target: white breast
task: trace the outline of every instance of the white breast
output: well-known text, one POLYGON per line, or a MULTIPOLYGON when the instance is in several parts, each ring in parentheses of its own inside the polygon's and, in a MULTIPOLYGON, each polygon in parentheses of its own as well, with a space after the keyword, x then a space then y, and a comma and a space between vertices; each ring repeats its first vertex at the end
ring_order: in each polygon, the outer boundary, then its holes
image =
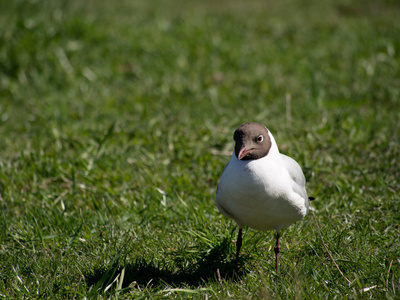
MULTIPOLYGON (((271 149, 267 156, 257 160, 242 161, 237 159, 234 153, 220 180, 215 200, 219 210, 228 217, 234 220, 239 226, 245 225, 258 230, 278 230, 286 228, 296 221, 304 218, 308 211, 308 198, 304 187, 293 179, 287 167, 287 161, 282 157, 274 143, 275 148, 271 149)), ((298 167, 303 177, 304 176, 299 166, 298 167)))

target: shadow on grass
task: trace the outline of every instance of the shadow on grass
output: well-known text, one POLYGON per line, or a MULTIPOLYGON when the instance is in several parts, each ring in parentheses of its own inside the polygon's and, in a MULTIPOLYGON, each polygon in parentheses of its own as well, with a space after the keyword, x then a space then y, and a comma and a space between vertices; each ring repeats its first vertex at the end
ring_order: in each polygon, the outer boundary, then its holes
MULTIPOLYGON (((105 289, 120 274, 123 268, 125 268, 124 281, 123 279, 122 288, 126 288, 133 283, 137 284, 142 287, 155 287, 160 284, 165 283, 176 287, 187 285, 195 287, 211 279, 219 280, 219 278, 226 280, 233 280, 233 260, 226 259, 230 256, 230 240, 224 239, 221 243, 217 245, 204 255, 200 254, 198 258, 195 259, 195 263, 188 264, 189 266, 180 268, 175 266, 174 270, 167 266, 146 261, 144 258, 139 258, 133 263, 121 265, 119 259, 108 267, 96 270, 90 275, 86 276, 88 286, 94 286, 95 289, 105 289)), ((241 277, 242 273, 239 272, 238 276, 241 277)), ((181 266, 182 262, 176 264, 181 266)))

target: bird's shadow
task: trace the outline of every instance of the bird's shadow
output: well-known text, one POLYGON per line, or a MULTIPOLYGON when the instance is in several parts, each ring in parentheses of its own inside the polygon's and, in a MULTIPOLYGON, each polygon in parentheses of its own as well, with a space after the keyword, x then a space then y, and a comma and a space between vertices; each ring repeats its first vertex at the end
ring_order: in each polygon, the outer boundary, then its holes
MULTIPOLYGON (((124 275, 122 285, 122 289, 133 285, 139 285, 139 287, 156 287, 161 284, 168 284, 175 287, 186 286, 191 286, 195 287, 210 280, 216 280, 220 281, 223 279, 227 281, 236 280, 244 274, 240 269, 238 273, 234 273, 234 260, 228 259, 231 250, 230 241, 227 237, 204 254, 199 254, 192 263, 177 262, 173 266, 146 260, 142 257, 137 258, 134 262, 125 264, 118 259, 106 267, 96 269, 85 276, 87 285, 97 290, 101 290, 112 284, 124 268, 124 275), (182 267, 187 264, 189 266, 182 267)), ((240 261, 246 260, 246 257, 241 257, 240 261)))

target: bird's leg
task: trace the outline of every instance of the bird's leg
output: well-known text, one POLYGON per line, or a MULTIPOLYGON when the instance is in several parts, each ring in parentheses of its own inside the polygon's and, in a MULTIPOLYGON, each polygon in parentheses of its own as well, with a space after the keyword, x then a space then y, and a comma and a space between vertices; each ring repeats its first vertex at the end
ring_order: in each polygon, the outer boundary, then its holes
POLYGON ((237 246, 236 252, 236 256, 234 266, 234 273, 237 273, 237 268, 239 255, 242 244, 242 227, 239 227, 238 238, 237 237, 236 248, 237 246))
POLYGON ((276 257, 276 272, 278 275, 278 265, 280 249, 280 238, 279 231, 277 231, 277 239, 276 244, 274 248, 274 250, 276 257))

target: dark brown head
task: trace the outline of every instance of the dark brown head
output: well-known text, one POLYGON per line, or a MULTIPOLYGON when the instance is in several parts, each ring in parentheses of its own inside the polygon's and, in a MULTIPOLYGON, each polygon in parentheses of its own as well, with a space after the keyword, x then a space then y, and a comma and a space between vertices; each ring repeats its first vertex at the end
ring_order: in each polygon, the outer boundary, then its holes
POLYGON ((236 143, 235 146, 235 153, 236 157, 240 160, 253 160, 261 158, 267 155, 271 147, 271 141, 266 127, 259 123, 253 122, 249 122, 241 125, 235 132, 233 137, 236 143))

